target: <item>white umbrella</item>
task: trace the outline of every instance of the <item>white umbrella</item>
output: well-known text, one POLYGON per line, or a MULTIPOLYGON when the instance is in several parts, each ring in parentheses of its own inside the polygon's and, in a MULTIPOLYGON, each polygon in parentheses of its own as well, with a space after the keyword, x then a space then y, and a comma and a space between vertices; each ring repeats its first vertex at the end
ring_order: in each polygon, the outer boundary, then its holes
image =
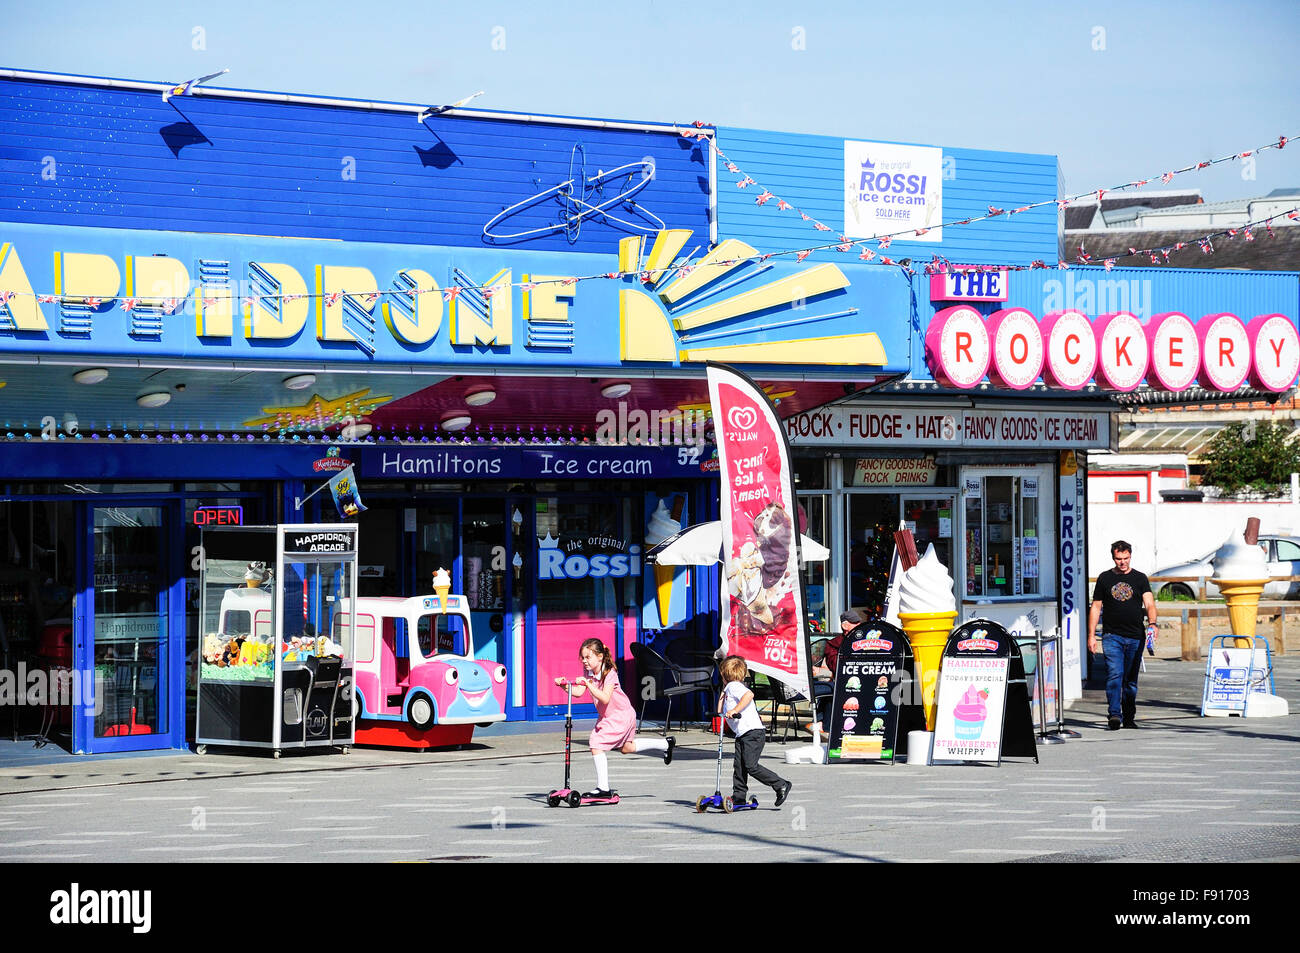
MULTIPOLYGON (((690 527, 668 538, 646 552, 645 562, 658 565, 710 565, 722 562, 722 525, 720 521, 710 521, 690 527)), ((829 559, 829 549, 806 535, 800 534, 800 551, 804 561, 819 562, 829 559)))

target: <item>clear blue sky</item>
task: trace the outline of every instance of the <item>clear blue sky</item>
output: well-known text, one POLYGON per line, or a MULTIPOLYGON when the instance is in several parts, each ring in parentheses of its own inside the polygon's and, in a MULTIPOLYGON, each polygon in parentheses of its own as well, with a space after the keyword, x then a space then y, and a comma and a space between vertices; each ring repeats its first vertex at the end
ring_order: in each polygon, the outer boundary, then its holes
MULTIPOLYGON (((637 4, 581 2, 314 2, 137 3, 72 0, 45 7, 30 0, 2 0, 5 67, 174 82, 226 67, 232 71, 216 85, 402 102, 447 103, 484 89, 475 106, 521 111, 728 125, 873 139, 1059 155, 1067 193, 1106 187, 1300 133, 1300 1, 1243 2, 911 3, 644 0, 637 4)), ((1300 141, 1260 157, 1251 181, 1234 162, 1172 183, 1201 189, 1209 200, 1237 198, 1300 184, 1300 141)))

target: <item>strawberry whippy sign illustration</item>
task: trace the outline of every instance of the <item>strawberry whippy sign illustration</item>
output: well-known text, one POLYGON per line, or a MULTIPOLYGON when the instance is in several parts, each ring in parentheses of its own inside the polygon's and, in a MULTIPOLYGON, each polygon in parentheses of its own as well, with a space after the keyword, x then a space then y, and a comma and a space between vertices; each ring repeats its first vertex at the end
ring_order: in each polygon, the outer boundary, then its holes
POLYGON ((799 566, 796 502, 784 428, 762 390, 743 374, 723 365, 709 364, 708 381, 718 448, 723 539, 722 632, 728 654, 741 655, 752 670, 764 673, 802 691, 810 691, 807 641, 799 566))

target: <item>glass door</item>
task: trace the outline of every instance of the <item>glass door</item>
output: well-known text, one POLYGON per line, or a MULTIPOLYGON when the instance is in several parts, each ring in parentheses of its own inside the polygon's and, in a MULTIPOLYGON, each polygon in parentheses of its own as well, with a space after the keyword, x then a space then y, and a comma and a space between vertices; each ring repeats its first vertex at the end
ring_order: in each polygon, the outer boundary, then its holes
POLYGON ((172 747, 183 739, 183 716, 175 714, 183 702, 183 693, 173 706, 173 681, 179 684, 177 652, 171 650, 169 632, 184 632, 184 599, 183 580, 174 567, 177 545, 170 535, 178 522, 173 513, 175 503, 150 505, 97 503, 88 507, 86 533, 82 536, 89 544, 81 561, 75 619, 75 668, 94 685, 94 705, 78 708, 74 726, 74 750, 83 753, 141 750, 172 747))
POLYGON ((938 558, 945 568, 956 578, 959 572, 952 562, 955 527, 955 498, 952 493, 936 495, 904 495, 902 499, 902 517, 907 527, 912 530, 918 556, 923 556, 929 546, 933 543, 938 558))

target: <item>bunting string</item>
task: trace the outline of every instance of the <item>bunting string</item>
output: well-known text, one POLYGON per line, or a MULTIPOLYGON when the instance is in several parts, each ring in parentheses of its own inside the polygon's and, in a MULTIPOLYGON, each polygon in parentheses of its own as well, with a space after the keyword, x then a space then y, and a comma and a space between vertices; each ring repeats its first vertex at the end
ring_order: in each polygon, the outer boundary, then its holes
MULTIPOLYGON (((699 261, 688 261, 653 272, 645 271, 616 271, 549 279, 487 285, 453 285, 440 289, 379 290, 355 293, 338 292, 245 295, 240 302, 249 310, 263 301, 289 302, 320 297, 326 305, 337 305, 344 297, 370 305, 383 298, 416 300, 421 295, 439 293, 447 303, 470 291, 487 303, 496 294, 510 287, 530 291, 541 285, 561 284, 567 286, 595 280, 621 280, 632 276, 647 284, 657 284, 666 273, 681 278, 699 266, 699 261)), ((1073 263, 1058 259, 1055 268, 1068 269, 1073 265, 1099 267, 1109 271, 1126 258, 1148 258, 1152 264, 1168 264, 1173 254, 1194 246, 1205 254, 1213 254, 1215 239, 1256 241, 1256 230, 1263 228, 1271 239, 1274 235, 1272 224, 1280 219, 1300 220, 1300 206, 1256 221, 1210 233, 1196 239, 1148 248, 1129 248, 1128 253, 1095 260, 1081 244, 1073 263)), ((897 267, 910 278, 916 274, 911 258, 894 259, 884 254, 894 239, 925 234, 929 227, 875 235, 867 239, 852 239, 842 234, 834 240, 810 246, 711 262, 724 267, 793 256, 800 263, 818 251, 857 252, 859 262, 897 267)), ((833 228, 767 189, 722 152, 706 124, 696 120, 690 127, 674 127, 680 137, 704 141, 717 155, 740 189, 756 188, 756 205, 770 206, 779 212, 793 211, 816 232, 833 232, 833 228)), ((189 297, 120 296, 115 298, 83 297, 30 292, 0 291, 0 318, 4 318, 9 300, 22 295, 34 296, 38 304, 75 301, 94 311, 107 303, 114 303, 126 313, 153 306, 166 315, 178 312, 189 297)), ((988 206, 987 214, 947 222, 932 228, 952 228, 1056 204, 1061 210, 1080 200, 1120 193, 1150 184, 1151 179, 1140 180, 1007 209, 988 206)), ((936 254, 921 268, 926 275, 948 272, 1024 271, 1054 267, 1040 259, 1027 264, 956 265, 936 254)), ((1176 177, 1271 150, 1281 150, 1295 137, 1279 136, 1277 140, 1256 148, 1190 164, 1155 176, 1166 184, 1176 177)), ((218 299, 208 294, 200 298, 206 307, 214 306, 218 299)))

